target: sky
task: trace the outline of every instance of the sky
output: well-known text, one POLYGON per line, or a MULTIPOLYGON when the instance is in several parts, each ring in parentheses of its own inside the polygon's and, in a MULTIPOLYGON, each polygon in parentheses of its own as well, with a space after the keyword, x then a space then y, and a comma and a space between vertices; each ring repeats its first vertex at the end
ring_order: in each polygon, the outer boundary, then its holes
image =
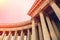
MULTIPOLYGON (((31 7, 35 1, 36 0, 0 0, 0 23, 16 23, 29 20, 32 18, 26 14, 28 13, 28 12, 31 7)), ((4 40, 7 40, 7 38, 6 36, 4 40)), ((26 37, 24 37, 24 40, 26 40, 26 37)), ((19 36, 18 39, 19 40, 20 40, 19 36)), ((13 40, 13 36, 12 39, 10 40, 13 40)))
POLYGON ((28 13, 28 12, 31 7, 35 1, 36 0, 0 0, 0 23, 16 23, 29 20, 32 18, 26 14, 28 13))

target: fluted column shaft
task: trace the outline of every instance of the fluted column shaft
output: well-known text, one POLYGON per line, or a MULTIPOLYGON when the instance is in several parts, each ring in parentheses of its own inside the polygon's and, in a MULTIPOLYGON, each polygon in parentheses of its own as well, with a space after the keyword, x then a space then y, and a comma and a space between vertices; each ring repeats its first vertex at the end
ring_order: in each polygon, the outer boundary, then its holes
POLYGON ((45 22, 44 17, 42 12, 39 13, 41 22, 43 32, 44 40, 50 40, 50 38, 48 30, 45 22))
POLYGON ((31 34, 28 28, 27 33, 28 31, 27 36, 27 40, 31 40, 31 34))
POLYGON ((40 23, 38 23, 38 27, 39 33, 39 39, 42 40, 43 40, 43 35, 40 23))
POLYGON ((54 11, 60 21, 60 9, 56 4, 56 3, 52 1, 50 4, 50 5, 54 11))
POLYGON ((12 36, 11 31, 9 31, 8 40, 11 40, 12 36))
POLYGON ((59 31, 54 21, 52 21, 52 24, 55 32, 59 40, 60 40, 60 36, 59 31))
POLYGON ((22 29, 21 31, 21 35, 20 40, 24 40, 24 33, 22 29))
POLYGON ((58 40, 58 39, 55 33, 52 25, 50 21, 49 17, 46 17, 46 19, 48 26, 50 33, 50 34, 52 38, 52 40, 58 40))
POLYGON ((35 21, 36 20, 32 19, 32 40, 37 40, 36 28, 35 21))

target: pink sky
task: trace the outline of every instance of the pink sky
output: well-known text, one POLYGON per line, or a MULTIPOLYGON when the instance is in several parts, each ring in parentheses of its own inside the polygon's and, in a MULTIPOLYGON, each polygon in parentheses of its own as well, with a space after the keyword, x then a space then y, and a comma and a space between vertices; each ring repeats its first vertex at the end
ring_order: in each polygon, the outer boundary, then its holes
POLYGON ((35 1, 36 0, 0 0, 0 23, 15 23, 25 21, 30 19, 31 17, 30 18, 27 14, 29 10, 35 1))

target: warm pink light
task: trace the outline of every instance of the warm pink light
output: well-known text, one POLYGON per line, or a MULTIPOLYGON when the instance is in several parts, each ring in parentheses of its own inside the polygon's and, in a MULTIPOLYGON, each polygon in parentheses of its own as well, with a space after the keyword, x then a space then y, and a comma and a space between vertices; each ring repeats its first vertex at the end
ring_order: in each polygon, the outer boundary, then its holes
POLYGON ((27 14, 29 10, 33 4, 35 0, 0 0, 0 23, 15 23, 25 21, 30 19, 30 18, 27 14))

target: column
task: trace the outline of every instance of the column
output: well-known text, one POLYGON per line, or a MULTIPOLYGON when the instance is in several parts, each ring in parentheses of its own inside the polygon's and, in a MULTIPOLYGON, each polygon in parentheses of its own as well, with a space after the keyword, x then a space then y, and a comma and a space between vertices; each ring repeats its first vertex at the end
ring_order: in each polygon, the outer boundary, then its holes
POLYGON ((20 40, 24 40, 24 33, 22 29, 21 31, 21 35, 20 40))
POLYGON ((11 31, 9 31, 8 40, 11 40, 12 36, 11 31))
POLYGON ((33 20, 32 18, 32 40, 39 40, 37 38, 36 29, 35 26, 36 28, 35 22, 34 18, 33 20))
POLYGON ((29 29, 26 31, 28 32, 27 35, 27 40, 31 40, 31 34, 29 29))
POLYGON ((5 35, 6 37, 6 35, 4 30, 3 33, 0 39, 1 40, 5 39, 4 38, 5 35))
POLYGON ((40 23, 38 23, 38 24, 39 36, 40 40, 43 40, 43 35, 40 23))
POLYGON ((18 36, 17 31, 15 31, 15 33, 14 38, 15 36, 14 40, 17 40, 18 36))
POLYGON ((55 32, 59 40, 60 40, 60 36, 59 31, 54 21, 52 21, 52 24, 55 32))
POLYGON ((42 11, 40 14, 39 12, 41 22, 42 28, 44 39, 45 40, 50 40, 50 37, 48 31, 44 18, 42 11))
POLYGON ((56 3, 52 1, 50 4, 50 5, 54 11, 60 21, 60 9, 56 4, 56 3))
POLYGON ((50 33, 52 40, 58 40, 58 39, 55 33, 52 25, 50 21, 49 17, 46 17, 46 19, 48 26, 50 33))

